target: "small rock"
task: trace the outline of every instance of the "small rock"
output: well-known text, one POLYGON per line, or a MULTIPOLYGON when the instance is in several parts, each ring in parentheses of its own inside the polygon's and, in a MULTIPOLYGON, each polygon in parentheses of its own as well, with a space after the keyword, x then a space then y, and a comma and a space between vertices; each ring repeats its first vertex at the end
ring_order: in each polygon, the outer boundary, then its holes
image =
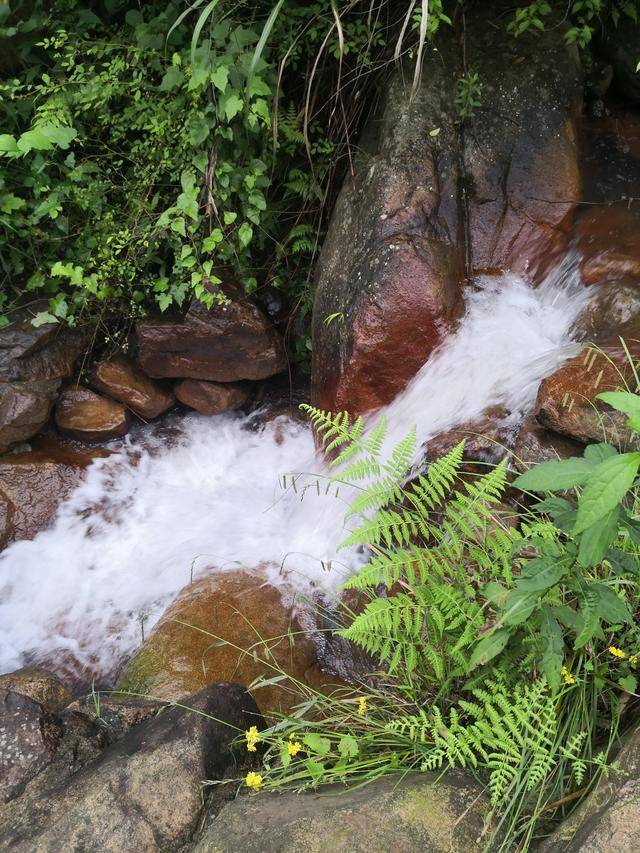
POLYGON ((537 848, 542 853, 629 853, 640 850, 640 729, 636 728, 618 755, 616 769, 601 777, 600 782, 581 805, 560 825, 558 829, 537 848))
POLYGON ((452 772, 444 776, 433 773, 413 773, 406 776, 385 777, 359 789, 329 788, 313 794, 262 794, 239 797, 224 807, 195 846, 195 853, 276 853, 326 853, 367 853, 372 850, 378 853, 469 853, 483 850, 484 815, 487 803, 481 786, 459 773, 452 772))
MULTIPOLYGON (((633 438, 625 423, 628 418, 595 398, 602 392, 625 388, 625 379, 632 379, 632 371, 624 351, 615 341, 598 349, 586 348, 576 357, 568 361, 558 370, 541 382, 535 406, 535 415, 540 424, 556 432, 583 443, 608 441, 615 445, 627 445, 633 438)), ((629 341, 631 354, 635 361, 640 355, 639 342, 629 341)))
POLYGON ((243 687, 229 683, 214 685, 187 700, 184 707, 173 707, 129 730, 122 739, 111 745, 62 783, 59 778, 47 779, 46 772, 26 789, 23 795, 7 805, 0 816, 0 848, 25 853, 67 850, 119 853, 125 850, 158 851, 173 850, 190 841, 203 805, 202 782, 222 778, 226 769, 237 761, 230 745, 238 732, 261 723, 256 705, 243 687))
POLYGON ((130 424, 130 417, 126 409, 121 404, 97 394, 86 388, 81 387, 66 390, 60 395, 55 412, 55 420, 59 429, 81 441, 92 442, 100 442, 122 436, 128 432, 130 424))
POLYGON ((0 676, 0 691, 11 691, 27 697, 37 702, 46 710, 53 713, 60 712, 70 704, 73 700, 71 693, 56 675, 40 667, 27 667, 0 676))
POLYGON ((60 382, 57 378, 52 380, 36 380, 21 382, 0 382, 0 453, 4 453, 10 448, 35 436, 47 424, 60 382))
POLYGON ((123 355, 114 355, 109 359, 99 362, 92 372, 90 381, 93 387, 125 405, 139 416, 146 420, 154 419, 169 409, 176 401, 170 390, 149 379, 139 368, 123 355))
POLYGON ((0 801, 6 802, 18 795, 34 776, 50 763, 53 753, 52 744, 45 738, 42 706, 36 701, 18 693, 3 688, 0 692, 0 801))
POLYGON ((249 396, 249 388, 245 385, 234 383, 214 383, 201 380, 186 379, 176 384, 174 391, 178 400, 191 408, 205 415, 216 415, 225 411, 237 409, 245 403, 249 396))
POLYGON ((281 372, 286 368, 285 350, 280 337, 257 306, 252 302, 234 285, 226 282, 221 288, 230 301, 225 307, 215 305, 209 310, 196 299, 184 318, 149 318, 138 323, 137 332, 140 364, 147 375, 156 378, 189 378, 225 382, 263 379, 281 372))
MULTIPOLYGON (((336 680, 325 677, 318 667, 316 647, 312 637, 314 625, 307 626, 300 608, 294 606, 294 593, 271 586, 260 577, 243 572, 221 572, 203 578, 185 587, 124 670, 117 685, 118 690, 165 700, 177 700, 215 681, 231 678, 247 685, 268 671, 268 666, 253 657, 254 652, 259 659, 281 667, 290 675, 316 688, 336 680)), ((256 700, 265 713, 287 710, 301 700, 279 683, 253 690, 256 700)))
POLYGON ((11 314, 11 323, 0 331, 0 381, 61 380, 71 376, 78 358, 85 346, 85 336, 79 331, 54 323, 46 324, 36 327, 31 324, 31 320, 37 311, 47 307, 46 303, 34 306, 33 310, 20 310, 11 314))

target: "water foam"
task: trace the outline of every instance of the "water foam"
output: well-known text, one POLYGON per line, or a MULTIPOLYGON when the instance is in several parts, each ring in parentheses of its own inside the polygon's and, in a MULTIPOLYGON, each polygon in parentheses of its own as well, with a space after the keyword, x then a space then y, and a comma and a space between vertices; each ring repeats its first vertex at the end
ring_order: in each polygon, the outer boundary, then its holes
MULTIPOLYGON (((0 557, 0 673, 32 661, 69 661, 99 678, 111 673, 140 642, 142 622, 147 632, 173 597, 193 577, 209 571, 263 565, 266 577, 276 582, 283 577, 303 590, 312 585, 334 590, 362 559, 361 554, 336 551, 344 535, 342 520, 346 495, 338 500, 309 488, 281 489, 282 474, 320 471, 309 428, 290 421, 274 421, 259 432, 251 431, 245 417, 229 415, 208 418, 192 414, 176 422, 177 435, 168 442, 152 432, 128 439, 118 453, 93 463, 80 486, 61 507, 53 527, 32 540, 14 543, 0 557)), ((480 278, 466 296, 466 312, 457 329, 425 365, 403 393, 387 409, 390 445, 416 424, 419 442, 480 414, 486 407, 498 404, 516 412, 530 409, 540 380, 577 351, 569 330, 587 300, 573 261, 567 260, 535 291, 514 275, 480 278)))

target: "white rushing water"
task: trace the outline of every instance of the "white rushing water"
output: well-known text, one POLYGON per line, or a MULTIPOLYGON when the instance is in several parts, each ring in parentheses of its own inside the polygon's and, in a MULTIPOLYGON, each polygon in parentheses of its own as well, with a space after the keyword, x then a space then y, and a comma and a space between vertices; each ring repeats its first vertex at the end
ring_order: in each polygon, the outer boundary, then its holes
MULTIPOLYGON (((336 550, 343 537, 344 502, 310 489, 282 490, 282 474, 321 471, 310 429, 282 419, 257 432, 247 429, 246 417, 227 415, 210 418, 192 414, 178 421, 178 435, 164 445, 162 438, 130 437, 115 455, 94 461, 81 485, 62 506, 53 527, 32 540, 15 543, 0 556, 0 673, 32 661, 69 657, 98 678, 110 672, 140 641, 142 619, 146 632, 189 578, 214 570, 264 565, 265 576, 276 581, 283 576, 303 590, 313 585, 334 590, 357 565, 361 557, 336 550)), ((568 260, 535 290, 514 275, 481 278, 468 292, 465 315, 457 329, 423 367, 409 386, 385 411, 390 425, 389 444, 403 437, 415 423, 419 442, 480 414, 489 405, 501 405, 515 412, 531 408, 540 380, 577 351, 570 339, 570 328, 587 300, 574 265, 568 260)))

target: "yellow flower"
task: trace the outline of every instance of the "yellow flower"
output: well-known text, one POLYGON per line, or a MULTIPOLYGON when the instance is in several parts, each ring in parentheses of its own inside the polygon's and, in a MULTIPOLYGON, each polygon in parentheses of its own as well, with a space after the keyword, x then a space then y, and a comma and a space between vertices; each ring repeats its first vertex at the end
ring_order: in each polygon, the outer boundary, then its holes
POLYGON ((288 752, 291 757, 294 757, 302 748, 302 744, 297 741, 290 741, 287 746, 288 746, 288 752))
POLYGON ((366 697, 359 697, 358 702, 358 706, 357 713, 360 715, 365 715, 367 711, 367 701, 366 697))
POLYGON ((626 656, 624 651, 614 646, 610 646, 608 650, 611 655, 615 657, 623 660, 626 656))
POLYGON ((246 785, 253 790, 257 790, 261 788, 263 779, 261 775, 251 771, 247 773, 245 781, 246 785))
POLYGON ((630 656, 628 660, 628 661, 631 666, 635 666, 637 663, 638 659, 638 655, 634 654, 635 655, 630 656))
POLYGON ((260 738, 259 733, 256 726, 252 726, 250 729, 245 732, 245 734, 247 745, 247 750, 251 752, 256 752, 256 744, 260 742, 260 738))
POLYGON ((563 667, 561 673, 567 685, 575 684, 575 680, 571 673, 568 671, 567 667, 563 667))

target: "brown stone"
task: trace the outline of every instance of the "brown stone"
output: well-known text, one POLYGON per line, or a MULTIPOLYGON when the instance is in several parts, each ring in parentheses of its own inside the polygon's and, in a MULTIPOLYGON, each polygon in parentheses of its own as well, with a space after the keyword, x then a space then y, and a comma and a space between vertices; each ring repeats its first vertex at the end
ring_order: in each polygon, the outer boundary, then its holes
POLYGON ((4 453, 10 448, 27 440, 38 434, 47 422, 60 384, 59 379, 51 380, 35 380, 20 382, 0 382, 0 453, 4 453))
POLYGON ((583 89, 578 53, 564 43, 560 21, 548 24, 544 32, 527 33, 516 39, 503 28, 495 28, 496 3, 484 3, 471 6, 465 20, 466 65, 477 73, 481 84, 480 105, 465 122, 463 145, 465 180, 462 188, 468 217, 469 253, 472 273, 512 269, 539 281, 557 258, 564 252, 574 212, 582 197, 578 139, 578 120, 581 113, 583 89))
POLYGON ((185 379, 175 385, 174 389, 175 395, 180 402, 205 415, 216 415, 225 411, 237 409, 247 401, 250 391, 247 385, 235 383, 215 383, 202 380, 185 379))
POLYGON ((576 247, 582 257, 581 274, 585 283, 590 285, 628 279, 640 284, 640 213, 636 213, 635 208, 606 206, 590 208, 581 218, 576 227, 576 247))
POLYGON ((518 417, 512 416, 510 412, 499 406, 493 406, 484 411, 480 417, 431 438, 423 445, 428 460, 435 460, 447 454, 464 439, 466 444, 464 456, 466 460, 495 464, 507 455, 514 445, 518 429, 518 417))
POLYGON ((138 367, 123 355, 118 354, 98 363, 93 369, 90 381, 93 387, 123 404, 145 420, 154 419, 169 409, 175 403, 175 398, 170 390, 149 379, 138 367))
POLYGON ((312 403, 324 409, 359 414, 388 403, 404 388, 442 339, 454 312, 464 265, 457 198, 458 164, 456 131, 450 106, 454 93, 452 49, 444 43, 438 54, 430 54, 425 63, 424 83, 413 99, 410 84, 399 71, 391 80, 379 113, 373 117, 361 141, 361 153, 343 187, 334 210, 318 264, 313 323, 312 403), (439 128, 439 136, 429 136, 431 129, 439 128))
POLYGON ((39 304, 32 310, 23 310, 15 312, 11 317, 12 322, 0 332, 0 381, 21 381, 53 379, 60 380, 71 376, 77 360, 86 345, 85 337, 81 332, 56 323, 45 324, 37 327, 31 325, 32 317, 45 306, 39 304))
MULTIPOLYGON (((540 424, 556 432, 583 443, 604 441, 625 445, 631 440, 630 432, 625 426, 626 416, 613 410, 601 401, 596 400, 597 395, 605 391, 624 389, 628 380, 632 380, 632 371, 623 348, 613 342, 598 349, 588 347, 541 383, 535 406, 535 415, 540 424)), ((636 360, 640 357, 640 346, 638 342, 628 341, 632 357, 636 360)))
POLYGON ((40 704, 25 696, 5 689, 0 691, 0 802, 6 802, 18 795, 30 779, 50 763, 54 748, 46 736, 43 726, 43 710, 40 704))
POLYGON ((592 297, 574 325, 572 332, 575 339, 601 344, 614 338, 633 339, 640 339, 640 283, 613 281, 591 287, 592 297))
MULTIPOLYGON (((241 572, 224 572, 203 578, 185 588, 126 667, 117 685, 117 690, 150 696, 156 699, 176 700, 217 680, 232 679, 248 686, 263 673, 269 678, 278 673, 268 667, 269 661, 304 683, 318 687, 330 681, 318 670, 315 643, 306 628, 306 623, 288 598, 290 591, 283 592, 257 576, 241 572)), ((300 696, 287 690, 286 682, 251 690, 263 713, 288 710, 300 700, 300 696)))
POLYGON ((223 292, 231 301, 224 307, 215 305, 209 310, 200 301, 194 301, 183 318, 149 318, 138 323, 137 332, 140 364, 147 375, 156 378, 190 378, 224 382, 265 379, 286 369, 285 351, 280 337, 257 306, 232 284, 224 283, 223 292))
POLYGON ((552 432, 541 425, 534 416, 529 416, 523 423, 519 431, 512 457, 516 468, 520 471, 526 470, 533 465, 552 460, 564 459, 582 455, 585 447, 580 443, 557 433, 552 432))
POLYGON ((56 424, 60 430, 82 441, 89 442, 100 442, 122 436, 128 432, 130 424, 130 417, 124 406, 117 402, 101 396, 86 388, 80 387, 66 390, 59 397, 55 411, 56 424))
POLYGON ((70 692, 56 675, 39 667, 26 667, 0 676, 0 691, 11 691, 27 697, 38 703, 46 710, 53 713, 60 712, 72 702, 73 698, 70 692))
POLYGON ((60 440, 43 443, 43 448, 24 453, 5 456, 0 461, 0 549, 15 540, 33 538, 38 532, 51 524, 59 506, 80 482, 84 471, 94 458, 109 454, 104 450, 84 450, 69 446, 60 440))

